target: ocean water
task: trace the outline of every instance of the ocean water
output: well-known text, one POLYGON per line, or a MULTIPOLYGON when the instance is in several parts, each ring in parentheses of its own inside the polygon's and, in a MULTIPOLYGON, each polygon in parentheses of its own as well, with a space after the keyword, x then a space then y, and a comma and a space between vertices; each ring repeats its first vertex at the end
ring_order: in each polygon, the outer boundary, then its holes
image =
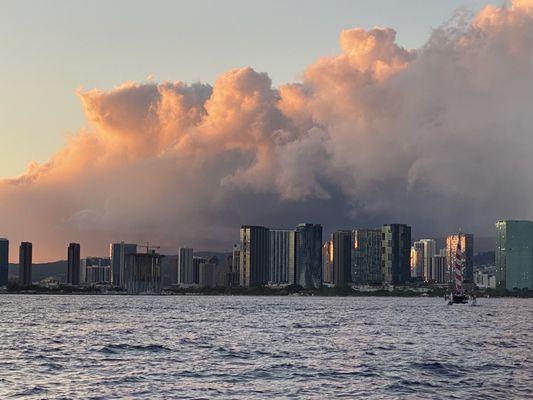
POLYGON ((514 299, 479 299, 479 306, 446 305, 442 299, 428 298, 214 297, 86 296, 4 295, 0 297, 0 399, 42 399, 185 398, 305 398, 320 399, 338 397, 372 399, 520 399, 532 397, 533 377, 533 301, 514 299))

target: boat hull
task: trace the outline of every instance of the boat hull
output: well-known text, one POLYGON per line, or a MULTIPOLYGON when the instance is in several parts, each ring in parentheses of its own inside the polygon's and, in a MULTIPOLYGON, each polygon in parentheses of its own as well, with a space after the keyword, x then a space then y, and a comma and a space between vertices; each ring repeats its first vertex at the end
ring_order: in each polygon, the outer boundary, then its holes
POLYGON ((448 303, 449 305, 456 304, 468 304, 468 300, 467 296, 460 294, 452 294, 448 299, 448 303))

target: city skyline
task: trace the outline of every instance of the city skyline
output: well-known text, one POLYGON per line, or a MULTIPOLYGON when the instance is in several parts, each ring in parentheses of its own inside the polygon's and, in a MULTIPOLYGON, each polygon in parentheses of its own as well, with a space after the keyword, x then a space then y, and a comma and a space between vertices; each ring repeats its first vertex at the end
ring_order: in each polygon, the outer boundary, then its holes
MULTIPOLYGON (((154 243, 150 241, 141 241, 138 243, 133 243, 119 239, 105 244, 101 250, 95 252, 84 250, 83 242, 81 247, 80 254, 80 258, 106 258, 113 259, 113 246, 126 246, 127 249, 125 255, 137 252, 138 248, 154 243)), ((323 231, 322 238, 322 244, 326 244, 335 232, 344 231, 350 232, 363 231, 371 231, 380 230, 382 225, 391 225, 386 223, 376 227, 364 227, 360 226, 332 228, 332 231, 323 231)), ((235 239, 229 247, 215 249, 191 246, 196 251, 203 252, 224 253, 231 254, 234 249, 234 245, 240 241, 238 230, 234 227, 235 232, 233 236, 235 239)), ((463 234, 461 229, 459 232, 448 232, 441 235, 429 238, 424 236, 412 236, 411 241, 414 246, 418 241, 428 240, 433 240, 441 242, 444 247, 446 247, 446 239, 451 236, 463 234)), ((18 250, 16 255, 11 250, 12 247, 18 249, 21 242, 37 243, 27 240, 20 242, 15 242, 7 238, 0 238, 0 241, 4 240, 8 242, 8 260, 9 264, 18 264, 18 250)), ((63 250, 71 244, 78 244, 71 241, 66 241, 62 249, 62 254, 55 258, 47 259, 43 260, 35 259, 35 248, 33 251, 33 263, 46 263, 58 261, 68 261, 68 253, 63 250)), ((482 252, 493 251, 494 247, 491 243, 495 242, 497 237, 497 232, 493 232, 493 235, 479 237, 474 235, 474 239, 483 241, 482 252)), ((169 255, 179 255, 180 249, 185 249, 189 248, 187 244, 176 243, 176 244, 163 247, 157 246, 161 251, 159 253, 169 255)), ((271 226, 267 224, 269 231, 288 232, 294 232, 294 228, 287 226, 283 227, 271 226)), ((248 224, 243 226, 264 226, 248 224)), ((414 229, 409 224, 404 224, 414 229)), ((115 270, 121 267, 114 267, 115 270)), ((399 223, 391 223, 394 225, 399 223)))
MULTIPOLYGON (((256 290, 299 291, 335 289, 337 294, 373 291, 408 291, 412 294, 430 290, 433 295, 455 288, 456 296, 464 296, 465 290, 473 297, 478 290, 495 289, 502 293, 533 289, 533 221, 499 220, 494 224, 496 236, 491 260, 490 253, 478 253, 484 263, 474 263, 475 247, 473 234, 461 232, 447 236, 443 244, 432 238, 412 240, 412 227, 404 224, 383 224, 380 229, 357 228, 349 230, 339 229, 332 233, 329 240, 324 241, 321 224, 300 223, 292 229, 280 229, 263 226, 243 225, 239 231, 240 242, 233 246, 232 252, 199 257, 192 247, 180 247, 176 255, 170 255, 170 264, 163 261, 168 256, 160 253, 160 246, 151 244, 111 243, 109 258, 91 257, 81 259, 80 244, 71 242, 67 248, 68 258, 63 273, 57 271, 43 278, 33 279, 33 243, 23 241, 20 245, 18 275, 9 277, 7 261, 9 249, 8 239, 0 239, 0 290, 43 290, 94 291, 99 293, 162 294, 191 291, 196 294, 206 290, 256 290)), ((453 302, 464 303, 464 298, 456 297, 453 302)))
MULTIPOLYGON (((95 84, 77 91, 85 121, 47 160, 31 164, 25 173, 0 179, 0 217, 2 233, 14 243, 26 240, 40 244, 34 260, 40 262, 60 258, 66 242, 84 243, 87 254, 99 254, 108 243, 120 240, 136 243, 148 239, 167 249, 181 243, 212 250, 228 249, 235 241, 233 226, 245 224, 291 226, 303 221, 317 221, 327 235, 339 227, 371 227, 398 221, 413 227, 412 237, 435 237, 462 229, 478 236, 491 236, 495 219, 533 219, 533 167, 528 148, 532 148, 530 104, 533 78, 529 63, 533 45, 533 9, 531 0, 515 0, 496 7, 488 2, 476 3, 472 12, 443 10, 432 1, 441 22, 416 44, 401 39, 404 24, 354 23, 337 28, 338 39, 329 42, 338 48, 330 52, 318 47, 312 59, 304 61, 299 78, 277 80, 268 68, 245 63, 217 70, 218 78, 196 82, 177 71, 174 78, 137 80, 115 79, 112 87, 95 84)), ((283 66, 285 60, 274 52, 267 55, 273 64, 283 66)), ((33 17, 54 20, 46 11, 40 16, 33 17)), ((304 28, 295 26, 291 34, 297 35, 304 28)), ((5 29, 18 29, 7 23, 5 29)))
MULTIPOLYGON (((533 221, 500 220, 495 223, 494 257, 491 265, 478 265, 474 271, 474 235, 464 232, 448 235, 442 244, 431 238, 412 240, 410 226, 403 224, 385 224, 379 229, 358 228, 350 230, 340 229, 332 233, 329 240, 323 241, 322 225, 302 222, 292 229, 280 229, 262 226, 244 225, 240 227, 240 242, 234 245, 232 253, 226 253, 220 260, 217 256, 197 257, 191 247, 180 247, 172 265, 164 267, 163 259, 168 256, 159 253, 160 246, 145 244, 110 243, 109 258, 91 257, 80 259, 80 243, 69 243, 67 248, 66 277, 62 281, 73 287, 101 285, 109 289, 126 291, 131 294, 148 293, 160 294, 164 289, 227 288, 248 288, 267 287, 274 288, 299 287, 305 289, 375 287, 419 287, 423 285, 440 289, 451 286, 458 268, 465 283, 474 289, 478 285, 506 290, 533 288, 533 221)), ((33 279, 33 243, 21 242, 17 281, 21 288, 37 283, 33 279)), ((0 239, 0 276, 5 287, 7 282, 8 239, 0 239)), ((49 287, 54 282, 51 276, 38 282, 49 287)), ((11 284, 16 280, 12 275, 11 284)))
POLYGON ((0 1, 0 98, 0 365, 0 398, 213 398, 331 398, 376 399, 525 398, 531 395, 533 317, 533 0, 104 0, 0 1))
MULTIPOLYGON (((156 242, 149 240, 141 240, 135 243, 124 239, 124 237, 119 237, 107 243, 98 251, 88 251, 81 242, 80 258, 94 258, 109 257, 112 261, 114 252, 118 252, 122 258, 120 262, 124 263, 125 255, 137 252, 138 247, 145 248, 156 242)), ((156 245, 161 254, 174 255, 179 255, 180 249, 194 248, 198 251, 227 253, 231 254, 236 244, 241 240, 238 229, 233 225, 233 231, 231 245, 221 248, 208 248, 192 246, 188 243, 175 243, 171 245, 161 246, 156 245)), ((328 243, 335 232, 344 231, 356 232, 361 231, 380 231, 383 225, 405 225, 410 227, 413 232, 417 228, 407 223, 392 222, 374 226, 349 226, 345 225, 333 227, 329 231, 323 230, 322 235, 322 244, 328 243)), ((460 229, 455 232, 443 232, 439 235, 430 237, 418 235, 411 235, 412 245, 416 247, 417 243, 429 240, 438 241, 445 249, 447 238, 464 234, 464 230, 460 229)), ((8 248, 8 264, 18 264, 18 245, 22 242, 37 243, 30 240, 24 240, 16 242, 6 237, 2 238, 0 233, 0 241, 6 240, 8 248), (12 249, 17 250, 15 255, 12 249)), ((494 231, 486 236, 473 235, 475 241, 481 241, 482 252, 493 251, 498 232, 494 231)), ((68 239, 63 245, 61 254, 56 258, 44 259, 35 258, 35 247, 33 251, 33 263, 41 263, 68 260, 68 252, 65 253, 64 248, 76 243, 68 239)), ((286 225, 282 227, 269 224, 262 225, 246 224, 241 226, 266 226, 272 232, 294 232, 294 226, 309 224, 309 223, 296 222, 293 227, 286 225)), ((118 264, 112 267, 115 274, 122 267, 118 264)), ((517 219, 508 219, 508 221, 528 221, 517 219)), ((312 224, 323 226, 320 222, 312 224)), ((498 219, 492 223, 496 223, 503 219, 498 219)), ((352 236, 352 245, 354 239, 352 236)), ((437 248, 436 255, 439 249, 437 248)))

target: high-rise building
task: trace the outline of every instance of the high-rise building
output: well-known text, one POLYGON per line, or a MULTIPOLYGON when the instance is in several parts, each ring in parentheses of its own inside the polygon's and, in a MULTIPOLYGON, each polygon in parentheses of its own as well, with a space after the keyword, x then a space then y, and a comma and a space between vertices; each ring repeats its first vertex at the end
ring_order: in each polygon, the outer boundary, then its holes
POLYGON ((113 285, 120 287, 124 287, 124 280, 121 278, 123 277, 126 263, 126 257, 131 254, 137 254, 137 244, 129 244, 122 242, 119 243, 114 243, 110 245, 110 257, 111 261, 113 285))
POLYGON ((344 287, 351 283, 351 256, 352 248, 351 243, 352 239, 352 235, 351 231, 345 230, 340 230, 332 233, 333 251, 333 282, 335 287, 344 287))
POLYGON ((122 277, 124 283, 123 288, 129 293, 135 294, 144 293, 161 293, 163 284, 162 263, 161 263, 163 256, 152 251, 145 253, 128 254, 126 257, 124 273, 122 277))
POLYGON ((202 257, 195 257, 197 256, 193 257, 193 284, 198 285, 199 283, 199 268, 201 264, 206 262, 208 261, 206 258, 202 257))
POLYGON ((357 284, 378 284, 382 283, 381 261, 381 230, 377 229, 358 229, 352 231, 352 272, 353 282, 357 284))
POLYGON ((411 248, 411 277, 414 278, 423 279, 424 273, 424 244, 416 240, 411 248))
POLYGON ((329 240, 322 244, 322 271, 323 283, 330 285, 334 283, 333 260, 333 241, 329 240))
POLYGON ((269 277, 269 283, 275 285, 290 285, 294 284, 295 274, 295 232, 292 230, 270 229, 270 242, 269 265, 270 270, 269 277))
POLYGON ((440 283, 438 284, 446 283, 446 277, 447 263, 446 250, 442 249, 438 254, 436 254, 432 257, 430 277, 428 282, 440 283))
POLYGON ((70 243, 68 247, 67 275, 67 283, 73 285, 80 285, 80 244, 76 243, 70 243))
POLYGON ((247 287, 261 286, 268 283, 269 275, 269 266, 270 256, 269 252, 270 246, 270 237, 268 228, 261 226, 257 226, 243 225, 240 230, 241 251, 240 280, 240 286, 247 287))
POLYGON ((199 281, 198 285, 202 288, 212 288, 216 286, 216 271, 217 265, 212 262, 206 261, 199 264, 199 281))
POLYGON ((0 238, 0 287, 8 285, 9 263, 9 241, 4 238, 0 238))
POLYGON ((239 286, 240 274, 240 266, 241 252, 239 244, 235 244, 233 248, 231 269, 229 281, 229 286, 239 286))
POLYGON ((496 276, 492 274, 485 271, 477 270, 479 271, 474 272, 474 282, 478 288, 488 289, 487 288, 495 289, 497 288, 496 281, 496 276))
POLYGON ((447 272, 447 280, 450 284, 454 282, 454 275, 453 270, 455 263, 455 256, 457 252, 457 246, 460 240, 461 245, 461 249, 464 255, 463 274, 463 278, 465 282, 473 282, 473 266, 474 244, 474 238, 473 234, 460 233, 456 235, 449 235, 446 240, 447 272))
POLYGON ((193 254, 193 248, 183 247, 179 249, 178 257, 176 261, 177 265, 177 277, 178 275, 177 284, 185 284, 187 285, 194 284, 193 254))
POLYGON ((411 238, 411 227, 403 224, 387 224, 382 226, 382 264, 383 282, 394 285, 400 285, 404 284, 410 280, 410 260, 411 238))
POLYGON ((318 288, 322 283, 322 226, 319 224, 300 224, 296 227, 295 236, 295 256, 296 272, 295 283, 305 288, 318 288))
POLYGON ((526 288, 533 289, 533 221, 504 220, 496 222, 496 283, 497 287, 509 290, 526 288))
POLYGON ((80 283, 87 284, 110 284, 112 279, 112 273, 110 260, 109 258, 95 257, 88 257, 81 260, 80 267, 80 283))
POLYGON ((22 286, 30 286, 32 283, 32 243, 28 242, 21 242, 19 249, 19 284, 22 286))
POLYGON ((220 264, 216 266, 215 271, 215 287, 230 287, 237 286, 235 280, 235 276, 233 272, 233 255, 227 255, 220 264))
POLYGON ((432 258, 436 252, 436 241, 433 239, 422 239, 418 242, 422 243, 423 249, 423 279, 427 282, 434 280, 434 278, 431 273, 432 269, 432 264, 431 266, 432 258))

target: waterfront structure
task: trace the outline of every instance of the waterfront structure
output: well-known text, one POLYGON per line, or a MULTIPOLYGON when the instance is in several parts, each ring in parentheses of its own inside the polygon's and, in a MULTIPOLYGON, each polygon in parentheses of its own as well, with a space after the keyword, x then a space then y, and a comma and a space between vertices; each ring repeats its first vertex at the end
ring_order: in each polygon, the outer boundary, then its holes
POLYGON ((114 286, 124 287, 124 281, 123 277, 126 263, 126 257, 131 254, 137 254, 137 244, 128 244, 124 242, 119 243, 114 243, 110 245, 110 255, 112 271, 112 281, 114 286))
POLYGON ((88 257, 81 260, 80 267, 80 283, 85 284, 110 284, 112 280, 111 262, 109 258, 95 257, 88 257))
POLYGON ((208 261, 206 258, 202 257, 193 257, 193 285, 198 285, 199 283, 199 268, 201 264, 208 261))
POLYGON ((240 243, 241 247, 240 268, 240 286, 247 287, 261 286, 268 283, 269 271, 269 249, 270 237, 268 228, 260 226, 243 225, 240 230, 240 243))
POLYGON ((496 283, 498 288, 512 290, 516 288, 521 289, 533 289, 533 221, 505 220, 496 222, 496 247, 495 251, 496 267, 496 283))
POLYGON ((357 229, 352 231, 352 241, 351 245, 352 259, 352 270, 351 272, 353 283, 360 285, 375 284, 379 284, 382 282, 381 261, 381 229, 357 229))
POLYGON ((235 286, 239 286, 240 274, 240 266, 241 252, 240 248, 238 244, 234 244, 233 251, 231 257, 231 270, 229 280, 229 286, 233 287, 235 286))
POLYGON ((32 242, 21 242, 19 249, 19 284, 22 286, 28 286, 32 285, 32 242))
POLYGON ((224 260, 224 261, 221 265, 217 265, 215 269, 215 287, 229 287, 236 286, 234 280, 235 276, 233 273, 233 255, 227 255, 224 260))
POLYGON ((177 283, 187 285, 194 284, 193 257, 193 249, 186 247, 180 247, 179 250, 178 256, 176 261, 177 265, 177 283))
POLYGON ((462 252, 464 257, 463 268, 463 276, 464 282, 473 282, 473 266, 474 244, 474 238, 473 234, 461 233, 455 235, 449 235, 446 240, 447 273, 447 281, 452 285, 454 281, 454 275, 453 270, 455 263, 455 255, 457 252, 457 244, 460 242, 462 252))
POLYGON ((474 282, 478 288, 485 289, 489 288, 493 289, 497 288, 497 283, 496 276, 492 274, 485 272, 481 271, 477 271, 475 272, 474 273, 474 282))
POLYGON ((296 271, 295 284, 305 288, 317 288, 321 286, 322 282, 322 226, 319 224, 310 224, 302 223, 297 226, 295 232, 295 257, 296 271))
POLYGON ((422 243, 416 240, 411 248, 411 277, 418 279, 423 279, 424 265, 424 247, 422 243))
POLYGON ((214 262, 206 261, 199 264, 199 280, 198 285, 202 288, 212 288, 216 286, 216 272, 217 266, 214 262))
POLYGON ((402 285, 409 281, 411 275, 410 270, 411 229, 411 227, 404 224, 384 224, 381 229, 382 235, 382 266, 383 282, 388 284, 397 285, 402 285))
POLYGON ((8 239, 0 238, 0 287, 7 286, 8 282, 9 268, 9 243, 8 239))
POLYGON ((322 283, 326 285, 331 285, 334 283, 333 264, 333 241, 329 240, 322 244, 322 283))
POLYGON ((345 230, 340 230, 332 233, 333 251, 333 283, 335 287, 344 287, 351 283, 351 245, 352 235, 351 231, 345 230))
POLYGON ((422 239, 418 242, 421 243, 423 247, 423 275, 424 281, 428 282, 434 280, 434 278, 432 275, 432 258, 436 252, 436 241, 433 239, 422 239))
POLYGON ((269 232, 270 236, 269 249, 269 284, 274 285, 292 285, 295 281, 295 232, 292 230, 276 229, 270 229, 269 232))
POLYGON ((145 253, 141 253, 129 254, 125 256, 125 265, 123 277, 123 287, 127 292, 132 294, 147 293, 156 294, 161 292, 163 286, 162 281, 163 276, 162 271, 162 260, 163 256, 152 251, 145 253))
POLYGON ((432 256, 431 264, 431 268, 428 281, 429 282, 441 284, 446 283, 447 259, 446 254, 446 250, 442 249, 439 253, 432 256))
POLYGON ((80 285, 80 244, 76 243, 70 243, 68 247, 67 256, 67 283, 71 285, 80 285))

